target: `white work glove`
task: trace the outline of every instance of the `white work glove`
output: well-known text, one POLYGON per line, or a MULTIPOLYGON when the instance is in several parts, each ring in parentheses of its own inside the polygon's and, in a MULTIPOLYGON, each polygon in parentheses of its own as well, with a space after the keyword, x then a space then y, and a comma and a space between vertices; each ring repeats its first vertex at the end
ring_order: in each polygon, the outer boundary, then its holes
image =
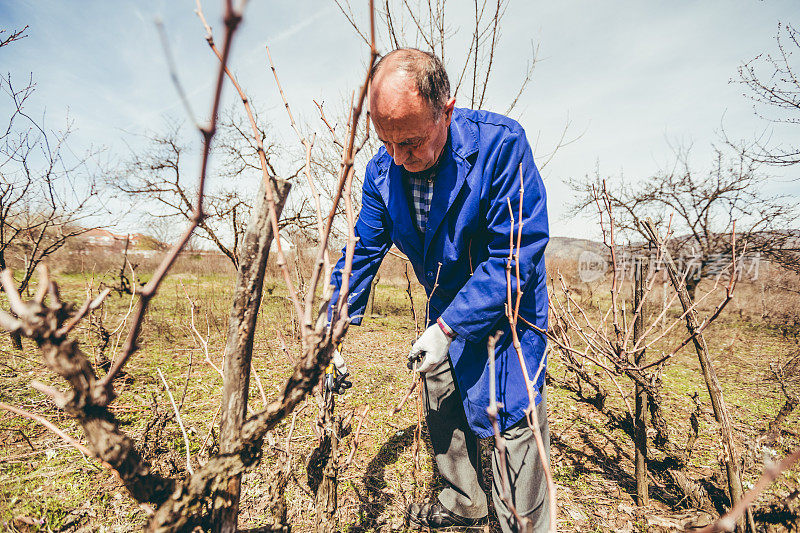
POLYGON ((449 348, 452 339, 446 335, 438 323, 435 323, 428 327, 412 346, 409 356, 409 364, 413 369, 413 364, 421 359, 421 361, 415 369, 422 373, 428 372, 434 370, 447 360, 449 348))

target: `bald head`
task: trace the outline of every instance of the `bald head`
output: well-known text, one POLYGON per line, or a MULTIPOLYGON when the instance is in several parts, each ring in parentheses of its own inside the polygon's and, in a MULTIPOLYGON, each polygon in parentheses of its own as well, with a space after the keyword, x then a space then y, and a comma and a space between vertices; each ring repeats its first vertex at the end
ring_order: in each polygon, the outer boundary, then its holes
POLYGON ((401 165, 411 172, 418 172, 429 168, 436 163, 446 143, 455 100, 449 96, 449 83, 442 64, 434 55, 414 49, 398 49, 384 56, 374 69, 370 87, 369 100, 370 116, 378 136, 397 165, 401 165))
POLYGON ((433 115, 437 116, 442 112, 450 97, 450 86, 447 74, 441 61, 433 54, 412 48, 402 48, 391 51, 381 58, 373 68, 372 77, 372 83, 373 89, 378 88, 382 82, 388 79, 402 78, 412 85, 414 90, 418 95, 429 107, 433 115))

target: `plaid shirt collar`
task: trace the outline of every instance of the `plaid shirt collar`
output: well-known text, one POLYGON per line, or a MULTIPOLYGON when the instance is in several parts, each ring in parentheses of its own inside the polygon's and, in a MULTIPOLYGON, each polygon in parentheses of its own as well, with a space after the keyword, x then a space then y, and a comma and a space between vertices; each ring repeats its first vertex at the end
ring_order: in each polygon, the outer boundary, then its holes
POLYGON ((414 219, 418 231, 424 234, 426 230, 427 221, 434 190, 434 183, 446 151, 450 148, 450 139, 448 134, 448 139, 443 150, 435 164, 428 169, 418 172, 410 172, 401 167, 405 183, 410 205, 413 211, 414 219))

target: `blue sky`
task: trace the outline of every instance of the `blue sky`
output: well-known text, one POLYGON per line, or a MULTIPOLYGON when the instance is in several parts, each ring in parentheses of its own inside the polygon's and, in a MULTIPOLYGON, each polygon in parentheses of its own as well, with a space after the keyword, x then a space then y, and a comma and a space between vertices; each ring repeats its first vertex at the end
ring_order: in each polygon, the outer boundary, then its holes
MULTIPOLYGON (((542 172, 548 191, 552 235, 596 238, 599 232, 590 219, 576 221, 564 216, 572 195, 562 180, 591 174, 598 165, 602 173, 634 181, 671 165, 673 145, 692 143, 696 168, 708 167, 711 142, 718 142, 721 126, 732 138, 753 138, 769 126, 756 116, 740 85, 732 82, 741 63, 763 52, 774 52, 778 20, 800 25, 800 4, 797 0, 673 2, 513 1, 508 9, 490 89, 492 109, 503 111, 516 90, 532 41, 540 48, 535 75, 515 114, 525 128, 541 161, 558 139, 567 120, 571 121, 570 135, 581 138, 561 150, 542 172)), ((56 128, 69 116, 77 126, 75 144, 107 147, 111 158, 122 154, 147 128, 157 128, 164 115, 184 116, 168 74, 154 19, 163 20, 182 80, 196 114, 207 113, 215 62, 204 40, 204 31, 193 13, 194 0, 86 1, 41 0, 7 0, 0 3, 1 27, 11 29, 30 24, 29 37, 0 51, 0 69, 20 81, 32 72, 38 88, 33 108, 40 114, 46 108, 49 127, 56 128)), ((244 24, 234 43, 232 66, 279 139, 294 142, 268 68, 263 44, 269 44, 285 90, 298 117, 316 128, 320 126, 312 99, 323 100, 336 109, 361 80, 367 50, 331 1, 252 2, 248 5, 244 24)), ((775 176, 770 187, 775 192, 800 193, 800 169, 765 169, 775 176)), ((469 2, 451 16, 452 57, 457 58, 470 18, 469 2)), ((203 6, 217 36, 221 38, 220 5, 206 1, 203 6)), ((772 137, 777 142, 797 141, 797 129, 776 128, 772 137)), ((8 101, 0 100, 0 115, 8 112, 8 101)), ((226 102, 233 103, 233 91, 227 88, 226 102)), ((354 8, 365 12, 362 2, 353 2, 354 8)), ((447 66, 454 77, 455 58, 447 66)))

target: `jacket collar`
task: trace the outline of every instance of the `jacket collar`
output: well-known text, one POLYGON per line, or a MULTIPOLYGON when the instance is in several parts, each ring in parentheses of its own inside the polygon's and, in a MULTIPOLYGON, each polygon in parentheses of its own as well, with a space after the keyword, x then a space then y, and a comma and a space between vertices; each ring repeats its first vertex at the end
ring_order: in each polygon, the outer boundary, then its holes
POLYGON ((449 153, 444 153, 440 171, 436 178, 433 197, 423 246, 410 213, 409 204, 402 181, 403 177, 400 167, 396 165, 382 146, 376 158, 379 174, 376 184, 386 203, 390 218, 398 231, 404 238, 404 244, 409 245, 422 255, 426 255, 432 239, 459 193, 474 161, 471 157, 479 150, 477 126, 468 117, 465 109, 455 108, 449 130, 449 153))
POLYGON ((468 119, 464 109, 455 107, 450 127, 450 134, 452 141, 452 150, 455 155, 464 160, 477 152, 479 147, 477 127, 474 122, 468 119))
POLYGON ((427 224, 424 245, 424 253, 426 257, 433 238, 441 225, 447 213, 460 193, 466 177, 473 164, 471 156, 478 152, 477 126, 465 116, 464 110, 455 108, 450 126, 450 151, 442 163, 442 168, 435 182, 433 196, 427 224))

